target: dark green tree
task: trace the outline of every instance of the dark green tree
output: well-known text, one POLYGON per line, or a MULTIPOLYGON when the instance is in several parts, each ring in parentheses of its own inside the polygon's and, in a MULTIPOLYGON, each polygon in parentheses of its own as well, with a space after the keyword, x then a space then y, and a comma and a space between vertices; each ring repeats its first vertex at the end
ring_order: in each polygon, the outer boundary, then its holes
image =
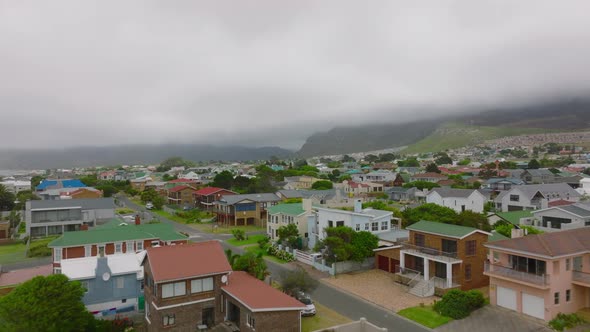
POLYGON ((281 286, 280 289, 284 292, 291 296, 295 296, 297 292, 309 293, 316 289, 319 283, 316 279, 312 278, 303 268, 299 267, 293 270, 285 270, 280 273, 281 286))
POLYGON ((298 228, 296 224, 289 224, 284 226, 280 226, 277 231, 279 239, 278 241, 281 243, 286 243, 289 247, 293 248, 297 247, 298 240, 299 236, 299 232, 298 228))
POLYGON ((541 166, 539 162, 535 159, 531 159, 528 164, 528 168, 531 169, 539 169, 541 166))
POLYGON ((379 160, 379 157, 375 155, 371 154, 370 154, 368 155, 367 155, 363 158, 366 162, 373 163, 379 160))
POLYGON ((16 199, 15 195, 4 186, 5 185, 0 184, 0 211, 9 211, 13 209, 15 205, 15 201, 16 199))
POLYGON ((434 188, 440 187, 440 185, 436 183, 425 181, 417 181, 413 182, 410 182, 403 185, 404 188, 411 188, 415 187, 420 190, 426 189, 430 190, 434 188))
POLYGON ((452 164, 453 162, 451 158, 449 157, 447 153, 441 152, 435 155, 435 158, 436 156, 435 163, 438 165, 452 164))
POLYGON ((103 191, 103 196, 106 197, 111 197, 118 192, 118 189, 112 185, 110 184, 101 184, 94 187, 97 189, 103 191))
POLYGON ((91 187, 95 187, 99 182, 99 181, 96 175, 87 175, 85 176, 80 178, 79 180, 87 186, 91 187))
POLYGON ((345 155, 343 156, 341 161, 344 162, 356 162, 356 159, 355 158, 348 155, 345 155))
POLYGON ((423 220, 441 222, 451 224, 457 224, 457 213, 453 209, 432 203, 427 203, 414 208, 409 208, 403 211, 402 213, 408 225, 410 225, 419 221, 423 220))
POLYGON ((438 167, 436 163, 431 163, 427 165, 425 169, 427 173, 428 172, 441 173, 441 172, 438 167))
POLYGON ((213 182, 212 180, 211 186, 216 187, 218 187, 226 189, 231 189, 233 185, 234 178, 233 174, 229 171, 222 171, 214 177, 213 182))
POLYGON ((39 175, 36 175, 31 178, 31 188, 34 190, 41 182, 41 181, 45 178, 39 175))
POLYGON ((232 266, 233 269, 239 271, 244 271, 260 280, 264 280, 269 273, 267 270, 267 266, 262 254, 261 252, 257 254, 252 252, 247 252, 242 255, 236 257, 232 266))
POLYGON ((332 181, 329 181, 323 180, 321 181, 317 181, 313 183, 311 189, 316 190, 324 190, 331 189, 333 188, 333 184, 332 181))
POLYGON ((82 299, 85 292, 79 281, 69 281, 65 275, 55 274, 46 277, 38 276, 22 284, 0 299, 0 331, 46 331, 50 332, 73 331, 84 331, 94 325, 94 319, 83 304, 82 299))

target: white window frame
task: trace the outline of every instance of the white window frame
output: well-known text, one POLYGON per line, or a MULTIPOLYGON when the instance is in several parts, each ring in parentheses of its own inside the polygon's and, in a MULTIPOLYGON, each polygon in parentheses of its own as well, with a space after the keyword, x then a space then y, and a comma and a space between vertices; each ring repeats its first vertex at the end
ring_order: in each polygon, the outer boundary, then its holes
POLYGON ((370 229, 370 224, 369 223, 365 223, 364 231, 365 229, 365 231, 369 231, 370 229))
POLYGON ((255 331, 255 318, 251 316, 253 315, 250 313, 248 313, 247 316, 247 320, 246 322, 247 326, 251 327, 253 331, 254 329, 255 331))
POLYGON ((372 222, 371 225, 371 231, 374 232, 379 230, 379 223, 377 222, 372 222))
POLYGON ((63 250, 64 249, 60 247, 58 248, 54 248, 54 262, 58 262, 57 263, 61 262, 62 258, 63 250))
POLYGON ((124 277, 120 276, 116 278, 116 288, 119 289, 125 288, 124 287, 124 277))
POLYGON ((139 240, 141 241, 136 241, 136 251, 140 251, 144 250, 143 245, 143 240, 139 240))
POLYGON ((92 254, 92 247, 91 245, 87 245, 83 248, 85 248, 85 257, 90 257, 92 254))
POLYGON ((191 293, 197 293, 211 291, 214 289, 214 284, 213 277, 207 277, 209 278, 195 279, 191 280, 191 293))
POLYGON ((114 252, 115 254, 119 254, 123 253, 122 250, 123 246, 122 242, 117 242, 115 243, 114 244, 114 249, 115 247, 114 252))
POLYGON ((175 314, 169 314, 163 316, 163 326, 170 326, 175 325, 175 314))
POLYGON ((162 287, 162 298, 168 298, 186 295, 186 284, 185 280, 180 282, 163 284, 162 287), (165 288, 166 289, 166 293, 168 294, 165 294, 165 288))
POLYGON ((356 224, 355 227, 355 229, 357 232, 360 231, 360 224, 356 224))
POLYGON ((134 252, 134 242, 132 241, 127 241, 126 244, 126 253, 134 252))
POLYGON ((388 228, 389 222, 387 221, 382 221, 381 224, 381 230, 387 230, 388 228))

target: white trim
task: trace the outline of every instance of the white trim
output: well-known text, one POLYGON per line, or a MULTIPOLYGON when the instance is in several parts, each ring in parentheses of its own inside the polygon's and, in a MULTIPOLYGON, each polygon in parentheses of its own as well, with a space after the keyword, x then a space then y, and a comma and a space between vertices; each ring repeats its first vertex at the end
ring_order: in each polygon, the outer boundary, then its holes
POLYGON ((500 247, 495 246, 493 245, 489 245, 486 243, 484 243, 484 247, 491 249, 497 250, 501 252, 514 253, 543 258, 550 260, 552 260, 564 258, 572 256, 577 256, 590 253, 590 251, 585 251, 573 253, 570 253, 558 256, 548 256, 529 252, 518 250, 500 247))
POLYGON ((560 210, 562 212, 566 214, 572 215, 581 218, 586 218, 590 217, 590 215, 585 216, 579 215, 575 213, 565 210, 558 206, 556 207, 550 207, 545 209, 537 210, 530 213, 536 216, 535 214, 538 213, 554 209, 560 210))
POLYGON ((44 208, 40 208, 30 209, 29 211, 33 212, 44 211, 60 210, 69 209, 82 209, 82 206, 73 206, 69 207, 62 207, 44 208))
POLYGON ((173 308, 188 305, 205 302, 212 301, 216 300, 215 299, 213 296, 212 298, 208 298, 194 301, 181 303, 179 304, 172 305, 160 307, 156 306, 156 305, 152 300, 152 305, 154 306, 155 310, 161 310, 173 308))
POLYGON ((286 311, 303 310, 307 308, 305 307, 276 307, 272 308, 254 309, 252 308, 237 297, 225 289, 222 288, 222 291, 226 293, 236 300, 247 308, 252 312, 261 312, 282 311, 286 311))

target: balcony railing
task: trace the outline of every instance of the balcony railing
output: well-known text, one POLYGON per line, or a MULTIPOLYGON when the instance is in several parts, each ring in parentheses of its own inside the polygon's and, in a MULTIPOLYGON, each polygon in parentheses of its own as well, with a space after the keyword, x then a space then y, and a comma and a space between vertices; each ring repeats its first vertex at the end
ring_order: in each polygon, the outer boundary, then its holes
POLYGON ((515 270, 511 268, 500 265, 492 264, 485 262, 485 270, 488 274, 497 276, 504 277, 528 283, 537 285, 546 286, 550 284, 550 275, 539 275, 531 273, 520 271, 515 270))
POLYGON ((572 276, 573 281, 582 282, 588 284, 590 284, 590 273, 579 271, 574 270, 572 276))
POLYGON ((408 243, 403 243, 403 249, 412 252, 420 253, 432 256, 442 256, 444 257, 458 259, 457 252, 447 252, 434 248, 419 246, 408 243))

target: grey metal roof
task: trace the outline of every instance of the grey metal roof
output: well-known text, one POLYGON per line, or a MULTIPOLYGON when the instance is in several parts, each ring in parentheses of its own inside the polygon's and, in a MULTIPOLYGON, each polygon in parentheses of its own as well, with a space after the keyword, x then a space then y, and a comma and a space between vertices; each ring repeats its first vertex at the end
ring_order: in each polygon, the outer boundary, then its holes
POLYGON ((582 205, 574 204, 576 205, 560 206, 558 208, 572 213, 582 217, 590 217, 590 208, 588 207, 584 208, 584 206, 582 205))
POLYGON ((464 189, 444 188, 435 188, 431 191, 439 193, 438 194, 442 197, 457 197, 466 198, 470 196, 475 190, 473 189, 464 189))
POLYGON ((544 175, 553 177, 554 175, 552 172, 547 169, 527 169, 526 171, 533 176, 544 176, 544 175))
POLYGON ((378 218, 389 215, 393 215, 391 211, 380 210, 369 208, 361 210, 363 211, 360 213, 363 214, 375 217, 376 218, 378 218))
POLYGON ((108 198, 82 199, 47 200, 34 200, 30 201, 31 209, 44 209, 59 208, 79 206, 84 210, 101 209, 115 209, 114 199, 111 197, 108 198))
POLYGON ((258 194, 252 194, 230 195, 225 195, 220 199, 220 203, 230 205, 232 205, 244 200, 249 200, 257 202, 266 202, 281 201, 280 197, 273 193, 260 193, 258 194))
POLYGON ((392 192, 400 193, 404 193, 408 191, 409 190, 408 188, 400 187, 392 187, 385 190, 386 193, 394 193, 392 192))
POLYGON ((522 179, 518 178, 491 178, 485 182, 488 184, 492 184, 500 182, 509 182, 513 184, 518 185, 524 184, 524 182, 522 179))
POLYGON ((300 190, 281 190, 278 192, 287 198, 310 198, 314 197, 324 199, 329 199, 333 198, 336 194, 336 189, 316 190, 300 190))
POLYGON ((541 192, 546 199, 561 198, 563 199, 579 197, 582 196, 575 190, 566 183, 553 183, 551 184, 523 185, 512 187, 522 191, 526 195, 531 199, 537 192, 541 192))

